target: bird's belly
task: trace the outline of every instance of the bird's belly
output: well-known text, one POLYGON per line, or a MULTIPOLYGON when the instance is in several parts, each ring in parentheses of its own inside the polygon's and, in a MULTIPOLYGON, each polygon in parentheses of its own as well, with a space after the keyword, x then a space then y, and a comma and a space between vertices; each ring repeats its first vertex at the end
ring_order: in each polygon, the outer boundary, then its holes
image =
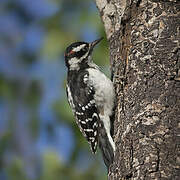
POLYGON ((105 115, 111 115, 114 104, 114 98, 115 96, 113 84, 104 74, 94 69, 93 69, 88 73, 90 73, 89 80, 90 80, 90 84, 92 84, 95 90, 95 97, 96 103, 98 107, 98 109, 104 109, 102 110, 108 114, 105 115))

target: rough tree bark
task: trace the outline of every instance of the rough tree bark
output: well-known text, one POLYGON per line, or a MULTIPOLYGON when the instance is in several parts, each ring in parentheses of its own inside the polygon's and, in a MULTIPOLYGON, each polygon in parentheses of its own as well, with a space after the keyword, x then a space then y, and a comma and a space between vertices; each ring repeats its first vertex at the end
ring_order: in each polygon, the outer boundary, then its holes
POLYGON ((180 128, 180 34, 180 1, 176 0, 95 0, 103 22, 110 47, 110 56, 113 79, 117 95, 117 103, 114 127, 114 137, 117 149, 114 162, 110 167, 108 176, 110 180, 120 180, 125 179, 142 180, 147 179, 152 180, 157 179, 180 180, 180 155, 178 158, 180 147, 180 142, 178 138, 178 128, 180 128))

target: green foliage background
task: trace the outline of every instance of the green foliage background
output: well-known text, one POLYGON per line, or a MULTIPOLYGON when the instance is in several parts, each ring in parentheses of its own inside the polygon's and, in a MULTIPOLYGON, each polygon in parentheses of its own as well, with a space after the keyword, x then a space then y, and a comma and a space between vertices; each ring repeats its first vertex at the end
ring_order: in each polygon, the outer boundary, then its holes
MULTIPOLYGON (((80 133, 66 99, 65 92, 65 84, 66 70, 63 56, 65 48, 74 41, 92 41, 100 37, 105 37, 104 30, 97 10, 94 1, 90 0, 39 0, 35 1, 23 0, 2 0, 0 3, 0 180, 88 180, 95 179, 100 180, 106 179, 106 172, 100 152, 95 155, 91 154, 89 146, 80 133), (62 134, 59 138, 53 138, 58 132, 59 126, 64 132, 63 127, 70 130, 71 137, 62 134), (61 145, 66 143, 72 145, 66 158, 66 147, 61 145), (63 142, 60 146, 56 145, 61 141, 63 142)), ((109 54, 107 42, 105 38, 102 43, 96 48, 94 55, 95 62, 102 67, 102 70, 107 74, 109 54)))

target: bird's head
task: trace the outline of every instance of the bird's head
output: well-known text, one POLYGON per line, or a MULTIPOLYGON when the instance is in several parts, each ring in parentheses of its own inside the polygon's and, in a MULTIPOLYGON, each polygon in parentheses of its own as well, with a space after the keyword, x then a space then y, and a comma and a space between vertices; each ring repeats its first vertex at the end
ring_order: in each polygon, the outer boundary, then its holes
POLYGON ((103 38, 100 38, 90 43, 84 42, 77 42, 73 43, 69 46, 66 48, 65 53, 65 62, 67 67, 71 70, 78 69, 82 66, 86 64, 91 60, 91 56, 93 49, 103 38))

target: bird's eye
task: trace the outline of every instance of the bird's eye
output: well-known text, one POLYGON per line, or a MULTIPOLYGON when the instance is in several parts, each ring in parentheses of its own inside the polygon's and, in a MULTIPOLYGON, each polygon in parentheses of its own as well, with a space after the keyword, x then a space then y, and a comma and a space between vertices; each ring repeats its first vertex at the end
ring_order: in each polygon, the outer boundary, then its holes
POLYGON ((88 47, 86 46, 81 50, 85 52, 88 51, 88 47))

